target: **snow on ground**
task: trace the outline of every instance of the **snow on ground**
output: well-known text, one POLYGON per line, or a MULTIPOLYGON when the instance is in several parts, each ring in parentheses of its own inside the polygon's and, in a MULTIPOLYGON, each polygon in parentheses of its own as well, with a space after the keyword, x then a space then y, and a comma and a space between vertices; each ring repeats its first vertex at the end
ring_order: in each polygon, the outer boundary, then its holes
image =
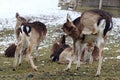
MULTIPOLYGON (((80 13, 73 11, 60 10, 58 9, 53 10, 49 9, 50 10, 45 10, 41 12, 38 12, 40 13, 36 15, 34 14, 35 15, 30 15, 19 13, 20 15, 26 18, 28 18, 32 20, 33 21, 40 21, 44 23, 49 27, 55 26, 57 25, 61 25, 66 21, 66 17, 68 13, 71 15, 72 20, 73 20, 79 16, 80 16, 80 13)), ((14 17, 10 18, 0 18, 0 30, 2 30, 6 28, 7 29, 14 29, 16 21, 15 16, 15 15, 14 13, 14 17)), ((113 18, 113 24, 114 24, 112 32, 111 31, 110 35, 115 35, 114 38, 114 39, 118 39, 119 42, 120 40, 120 33, 119 35, 120 31, 120 18, 113 18)), ((115 43, 113 40, 109 43, 115 43)), ((1 43, 2 44, 5 42, 1 43)), ((11 42, 10 40, 9 42, 11 42)))
MULTIPOLYGON (((70 11, 55 9, 57 10, 52 11, 54 10, 45 10, 41 12, 37 15, 26 15, 19 13, 20 15, 26 18, 28 18, 32 20, 33 21, 40 21, 46 24, 47 25, 56 25, 63 24, 66 20, 67 13, 68 14, 70 14, 72 19, 73 19, 73 20, 79 16, 80 16, 80 13, 72 11, 70 11)), ((1 18, 0 21, 0 30, 2 30, 4 28, 14 28, 16 19, 15 18, 15 13, 13 18, 1 18)))
POLYGON ((111 43, 115 43, 115 41, 120 43, 120 18, 115 18, 111 19, 113 20, 113 28, 110 34, 110 35, 114 35, 113 36, 114 41, 111 41, 111 43))

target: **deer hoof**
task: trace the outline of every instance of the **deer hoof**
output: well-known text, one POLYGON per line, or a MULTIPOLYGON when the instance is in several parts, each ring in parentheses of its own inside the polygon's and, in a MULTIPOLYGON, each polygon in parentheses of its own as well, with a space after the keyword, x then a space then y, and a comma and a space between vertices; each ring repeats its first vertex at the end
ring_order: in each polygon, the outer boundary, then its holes
POLYGON ((21 63, 18 65, 21 66, 21 63))
POLYGON ((37 66, 35 66, 34 69, 34 71, 38 71, 37 66))
POLYGON ((96 74, 95 77, 99 77, 100 75, 101 74, 96 74))
POLYGON ((69 68, 65 68, 64 71, 69 71, 70 69, 69 68))
POLYGON ((15 67, 14 69, 13 67, 13 71, 16 71, 15 67))
POLYGON ((79 70, 80 67, 76 67, 76 70, 79 70))

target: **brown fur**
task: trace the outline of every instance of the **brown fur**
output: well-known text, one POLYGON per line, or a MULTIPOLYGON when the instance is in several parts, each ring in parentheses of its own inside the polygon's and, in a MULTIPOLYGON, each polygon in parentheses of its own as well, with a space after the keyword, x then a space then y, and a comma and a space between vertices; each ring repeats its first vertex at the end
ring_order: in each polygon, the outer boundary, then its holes
POLYGON ((95 46, 94 45, 94 49, 92 53, 93 58, 94 62, 96 60, 98 60, 99 53, 98 55, 99 51, 99 49, 95 46))
POLYGON ((20 14, 16 13, 16 20, 17 18, 15 30, 16 34, 17 42, 17 47, 16 49, 15 56, 13 64, 13 70, 16 70, 17 63, 17 61, 20 66, 21 62, 22 56, 25 51, 26 55, 26 60, 31 63, 32 68, 35 70, 37 70, 37 66, 35 66, 33 61, 31 57, 31 55, 34 49, 35 49, 36 54, 38 54, 38 49, 40 42, 44 40, 47 32, 46 26, 42 23, 37 21, 32 23, 30 23, 24 18, 18 15, 20 14), (26 26, 24 27, 29 26, 31 30, 29 33, 29 36, 25 35, 24 32, 22 32, 21 28, 22 30, 21 26, 26 26), (19 63, 18 61, 19 58, 19 63))
POLYGON ((14 57, 16 48, 16 45, 15 44, 11 44, 5 51, 5 56, 8 57, 14 57))

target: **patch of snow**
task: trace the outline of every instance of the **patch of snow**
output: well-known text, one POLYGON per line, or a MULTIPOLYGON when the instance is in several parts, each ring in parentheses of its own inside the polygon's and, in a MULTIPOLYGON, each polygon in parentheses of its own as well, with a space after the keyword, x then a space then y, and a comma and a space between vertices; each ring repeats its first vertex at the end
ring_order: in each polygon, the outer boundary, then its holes
POLYGON ((116 56, 118 57, 106 57, 103 59, 103 63, 104 62, 109 59, 120 59, 120 56, 116 56))
POLYGON ((120 53, 120 49, 117 50, 115 51, 120 53))
POLYGON ((117 56, 117 59, 120 59, 120 56, 117 56))
POLYGON ((107 47, 105 47, 104 50, 109 50, 109 48, 107 47))

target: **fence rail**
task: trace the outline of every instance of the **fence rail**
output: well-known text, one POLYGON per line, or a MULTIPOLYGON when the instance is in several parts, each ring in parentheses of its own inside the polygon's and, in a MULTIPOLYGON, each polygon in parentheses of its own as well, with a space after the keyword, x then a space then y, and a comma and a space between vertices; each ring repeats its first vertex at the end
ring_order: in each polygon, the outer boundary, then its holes
MULTIPOLYGON (((69 8, 76 9, 78 7, 90 7, 88 6, 93 7, 99 7, 99 4, 100 0, 59 0, 59 4, 58 2, 59 6, 63 9, 67 9, 69 8)), ((103 0, 102 3, 102 7, 116 8, 119 8, 120 10, 120 0, 103 0)))

